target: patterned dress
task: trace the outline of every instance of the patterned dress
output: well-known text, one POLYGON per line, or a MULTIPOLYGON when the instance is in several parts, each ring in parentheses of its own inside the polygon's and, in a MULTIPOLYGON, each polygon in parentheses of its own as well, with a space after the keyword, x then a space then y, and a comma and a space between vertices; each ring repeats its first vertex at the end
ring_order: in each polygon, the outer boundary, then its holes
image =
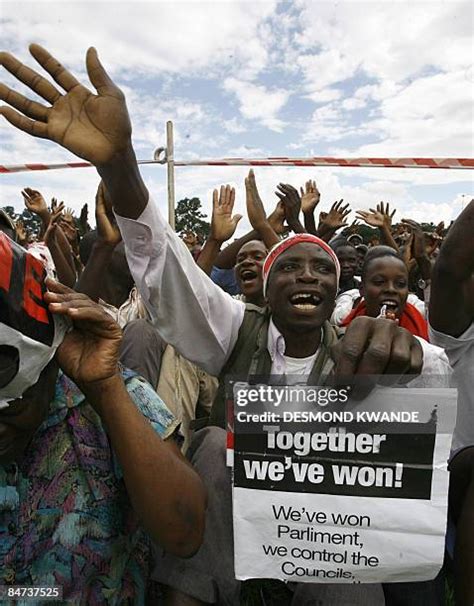
MULTIPOLYGON (((150 541, 141 527, 130 503, 121 472, 100 418, 75 385, 63 375, 57 380, 55 400, 51 403, 48 416, 36 433, 20 464, 0 465, 0 584, 62 586, 64 603, 87 605, 144 604, 150 557, 150 541)), ((130 397, 161 437, 166 438, 174 432, 178 423, 159 397, 143 379, 126 370, 124 377, 130 397)))

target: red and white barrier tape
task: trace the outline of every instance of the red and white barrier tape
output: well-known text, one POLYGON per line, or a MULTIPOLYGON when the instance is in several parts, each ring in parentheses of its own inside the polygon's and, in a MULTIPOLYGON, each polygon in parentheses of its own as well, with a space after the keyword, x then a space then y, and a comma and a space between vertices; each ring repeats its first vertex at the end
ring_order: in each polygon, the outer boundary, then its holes
MULTIPOLYGON (((212 159, 181 161, 174 161, 174 166, 291 166, 304 167, 308 166, 321 167, 325 166, 340 167, 364 167, 406 168, 441 169, 474 169, 474 158, 343 158, 321 157, 300 158, 278 157, 269 157, 256 159, 236 158, 212 159)), ((60 164, 44 164, 0 165, 0 173, 11 173, 71 168, 90 167, 88 162, 73 162, 60 164)), ((166 160, 151 160, 149 161, 139 161, 138 164, 164 164, 166 160)))

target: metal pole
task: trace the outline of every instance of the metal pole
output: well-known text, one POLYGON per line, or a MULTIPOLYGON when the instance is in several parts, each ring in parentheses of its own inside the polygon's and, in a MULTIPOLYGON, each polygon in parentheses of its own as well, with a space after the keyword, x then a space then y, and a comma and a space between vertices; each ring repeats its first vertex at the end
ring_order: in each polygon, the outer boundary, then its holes
POLYGON ((171 120, 166 123, 167 145, 167 151, 166 155, 167 167, 167 177, 168 199, 168 221, 173 230, 175 230, 175 190, 174 167, 174 151, 173 128, 173 124, 171 120))

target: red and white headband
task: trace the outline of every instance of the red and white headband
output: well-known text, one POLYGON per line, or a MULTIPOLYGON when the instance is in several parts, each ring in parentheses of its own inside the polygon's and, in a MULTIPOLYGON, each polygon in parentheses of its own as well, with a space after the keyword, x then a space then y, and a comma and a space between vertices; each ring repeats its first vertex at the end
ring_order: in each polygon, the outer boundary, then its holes
POLYGON ((272 267, 277 258, 285 251, 296 244, 308 242, 316 245, 329 254, 335 264, 337 280, 339 284, 340 272, 340 266, 338 258, 332 248, 323 240, 316 236, 306 233, 301 234, 296 234, 276 244, 268 254, 264 262, 262 271, 263 285, 263 293, 265 297, 268 278, 272 267))

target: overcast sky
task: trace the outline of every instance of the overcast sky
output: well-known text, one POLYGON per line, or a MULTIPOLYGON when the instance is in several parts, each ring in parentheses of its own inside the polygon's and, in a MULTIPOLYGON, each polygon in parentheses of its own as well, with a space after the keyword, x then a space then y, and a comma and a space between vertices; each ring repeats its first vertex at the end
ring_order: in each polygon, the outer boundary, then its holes
MULTIPOLYGON (((272 1, 228 2, 40 2, 0 2, 2 47, 34 67, 26 47, 32 41, 42 44, 87 84, 84 60, 87 47, 95 46, 107 70, 126 95, 134 129, 134 142, 139 159, 151 159, 155 148, 164 144, 166 119, 175 121, 175 159, 314 155, 361 156, 473 157, 474 145, 473 6, 471 2, 341 1, 299 0, 289 3, 272 1)), ((258 168, 255 176, 268 211, 275 205, 274 186, 282 180, 297 185, 314 177, 322 194, 321 210, 342 197, 355 209, 367 208, 383 199, 398 208, 396 219, 407 216, 419 220, 448 221, 456 216, 473 193, 473 171, 393 170, 388 169, 258 168)), ((84 202, 93 202, 98 180, 93 168, 0 176, 1 206, 9 204, 22 209, 20 189, 27 186, 41 190, 47 198, 55 196, 78 211, 84 202)), ((236 212, 244 211, 243 179, 248 169, 240 167, 176 168, 176 198, 198 196, 209 213, 212 188, 228 181, 238 188, 236 212)), ((2 119, 0 126, 0 164, 70 161, 75 159, 56 145, 17 132, 2 119)), ((166 206, 165 168, 156 165, 142 170, 153 197, 163 210, 166 206)), ((15 80, 3 71, 2 78, 9 85, 15 80)))

